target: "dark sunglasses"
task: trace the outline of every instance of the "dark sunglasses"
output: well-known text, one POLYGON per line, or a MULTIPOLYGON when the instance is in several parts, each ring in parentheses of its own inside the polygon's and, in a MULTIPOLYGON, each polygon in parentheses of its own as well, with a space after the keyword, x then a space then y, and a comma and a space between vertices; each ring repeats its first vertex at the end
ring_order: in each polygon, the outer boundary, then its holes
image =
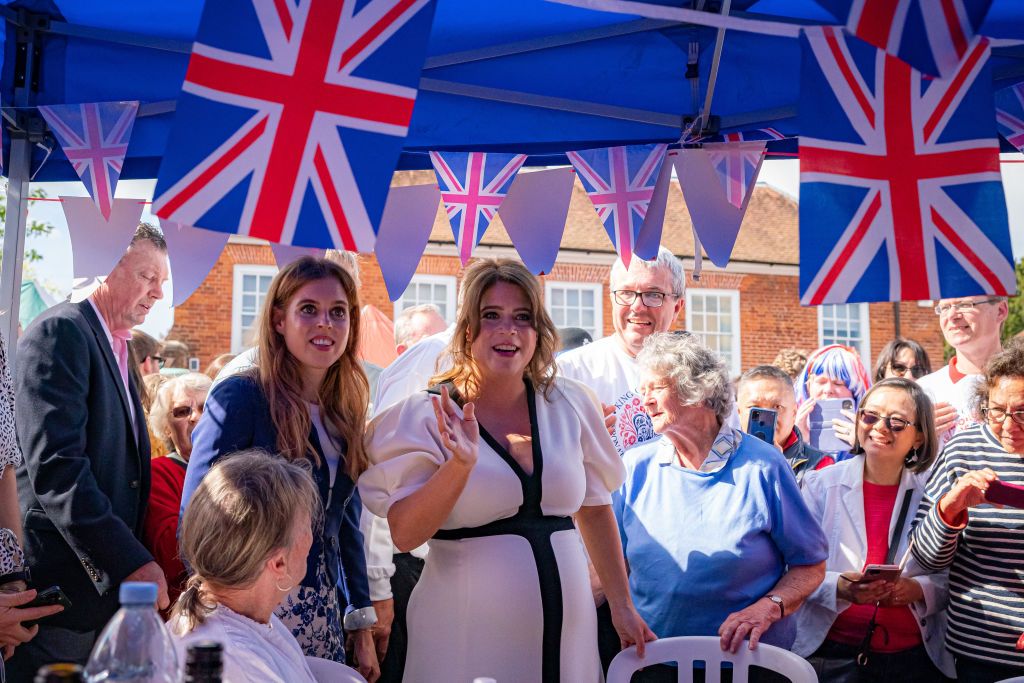
POLYGON ((901 363, 895 361, 890 363, 890 367, 892 371, 900 375, 904 375, 908 370, 914 378, 919 378, 925 375, 924 368, 920 366, 909 367, 901 363))
POLYGON ((191 418, 194 412, 195 412, 201 415, 204 409, 201 406, 195 409, 191 406, 177 406, 171 410, 171 415, 177 419, 182 419, 191 418))
POLYGON ((882 421, 893 434, 901 432, 910 426, 918 427, 918 425, 904 419, 892 416, 883 416, 871 411, 863 410, 860 413, 860 420, 863 425, 870 427, 882 421))

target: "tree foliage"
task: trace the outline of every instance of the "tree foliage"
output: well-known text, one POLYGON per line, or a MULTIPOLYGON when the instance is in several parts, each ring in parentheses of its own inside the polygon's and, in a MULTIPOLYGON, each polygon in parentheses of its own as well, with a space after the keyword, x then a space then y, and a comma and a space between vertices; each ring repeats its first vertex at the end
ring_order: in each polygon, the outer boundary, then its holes
MULTIPOLYGON (((54 229, 54 225, 33 220, 29 220, 27 224, 26 237, 31 238, 49 235, 54 229)), ((3 239, 5 232, 4 228, 6 223, 6 192, 0 192, 0 240, 3 239)), ((26 263, 34 263, 42 260, 43 256, 34 248, 29 248, 26 243, 25 255, 24 259, 26 263)), ((31 192, 31 197, 38 199, 45 199, 47 196, 44 190, 37 188, 31 192)))
POLYGON ((1003 329, 1003 340, 1005 341, 1024 330, 1024 296, 1020 296, 1024 293, 1024 257, 1016 263, 1015 271, 1018 296, 1010 297, 1008 303, 1009 313, 1003 329))

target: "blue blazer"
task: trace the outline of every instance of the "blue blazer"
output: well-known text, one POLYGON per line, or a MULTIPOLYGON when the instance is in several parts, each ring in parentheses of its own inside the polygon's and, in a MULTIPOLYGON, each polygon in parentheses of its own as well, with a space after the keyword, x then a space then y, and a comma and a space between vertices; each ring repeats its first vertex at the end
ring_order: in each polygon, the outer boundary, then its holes
MULTIPOLYGON (((207 400, 204 414, 193 432, 193 449, 188 465, 182 499, 182 513, 199 484, 210 468, 221 457, 243 449, 257 448, 273 453, 277 452, 277 433, 272 421, 267 398, 253 375, 234 375, 216 384, 207 400)), ((362 506, 353 480, 345 473, 344 462, 339 464, 332 496, 330 488, 330 472, 315 427, 311 427, 310 440, 317 452, 319 464, 313 466, 313 475, 325 510, 324 521, 319 536, 315 534, 307 562, 307 572, 301 584, 316 589, 317 562, 323 551, 329 580, 342 592, 340 599, 356 609, 371 605, 363 546, 363 538, 359 525, 362 506)))

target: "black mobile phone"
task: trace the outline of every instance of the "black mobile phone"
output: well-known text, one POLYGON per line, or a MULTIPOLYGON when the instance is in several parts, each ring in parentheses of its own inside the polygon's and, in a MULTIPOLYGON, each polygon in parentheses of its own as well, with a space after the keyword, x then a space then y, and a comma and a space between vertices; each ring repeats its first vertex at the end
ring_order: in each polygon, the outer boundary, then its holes
POLYGON ((777 414, 775 410, 753 407, 749 412, 747 427, 747 432, 753 436, 762 440, 769 444, 774 444, 774 438, 776 427, 777 414))
MULTIPOLYGON (((20 608, 27 608, 42 607, 56 605, 64 606, 64 610, 71 608, 72 604, 59 586, 52 586, 38 591, 36 597, 31 601, 20 608)), ((38 624, 40 619, 22 622, 26 628, 30 628, 38 624)))

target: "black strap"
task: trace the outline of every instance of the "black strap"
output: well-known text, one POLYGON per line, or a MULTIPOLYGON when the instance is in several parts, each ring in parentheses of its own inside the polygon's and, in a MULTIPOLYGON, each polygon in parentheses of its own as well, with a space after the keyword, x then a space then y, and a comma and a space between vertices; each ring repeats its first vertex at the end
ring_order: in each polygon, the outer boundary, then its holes
POLYGON ((886 560, 886 564, 893 564, 895 560, 895 556, 898 549, 908 514, 914 492, 914 489, 906 489, 901 508, 890 542, 886 560))

